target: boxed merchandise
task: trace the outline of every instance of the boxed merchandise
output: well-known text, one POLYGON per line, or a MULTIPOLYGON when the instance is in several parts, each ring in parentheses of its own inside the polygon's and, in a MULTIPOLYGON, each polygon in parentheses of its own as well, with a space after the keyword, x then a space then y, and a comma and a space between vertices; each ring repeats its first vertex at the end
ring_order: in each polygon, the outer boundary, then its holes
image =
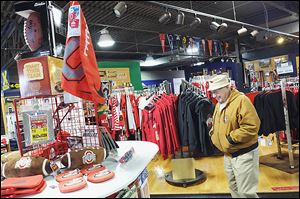
POLYGON ((40 95, 53 95, 63 93, 61 86, 61 79, 60 81, 62 71, 63 61, 62 59, 52 57, 48 56, 42 56, 40 57, 28 58, 17 60, 17 65, 20 85, 20 89, 21 97, 26 97, 40 95))

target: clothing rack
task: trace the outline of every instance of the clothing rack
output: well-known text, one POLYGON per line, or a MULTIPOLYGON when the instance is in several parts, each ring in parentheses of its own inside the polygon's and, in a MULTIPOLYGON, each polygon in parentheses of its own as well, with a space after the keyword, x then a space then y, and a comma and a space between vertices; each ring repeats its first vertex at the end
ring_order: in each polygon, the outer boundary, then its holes
MULTIPOLYGON (((165 179, 168 183, 172 185, 186 187, 193 184, 201 182, 205 182, 206 176, 203 171, 194 168, 193 161, 193 157, 192 157, 190 149, 189 150, 189 156, 184 158, 182 146, 181 147, 181 156, 180 158, 176 158, 176 154, 172 160, 172 171, 169 172, 165 174, 165 179)), ((181 92, 188 89, 191 89, 202 94, 202 91, 191 83, 185 80, 182 80, 181 88, 181 92)))
POLYGON ((172 88, 171 83, 166 80, 164 80, 160 85, 160 90, 161 90, 167 93, 168 95, 172 93, 172 88))
POLYGON ((191 83, 187 81, 182 79, 182 85, 181 83, 182 87, 182 90, 190 89, 194 91, 198 94, 203 95, 204 93, 201 89, 195 86, 191 83))

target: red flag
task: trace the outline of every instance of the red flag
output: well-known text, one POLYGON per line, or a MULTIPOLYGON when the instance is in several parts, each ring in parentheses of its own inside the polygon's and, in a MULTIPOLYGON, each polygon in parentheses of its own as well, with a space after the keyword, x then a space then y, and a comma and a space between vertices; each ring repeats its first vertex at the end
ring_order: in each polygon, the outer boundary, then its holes
POLYGON ((72 1, 70 4, 68 19, 68 31, 65 50, 64 58, 64 62, 62 72, 62 87, 65 91, 83 99, 89 100, 101 104, 105 103, 105 98, 102 97, 101 82, 96 60, 94 49, 92 43, 91 36, 84 16, 80 6, 77 1, 72 1))
POLYGON ((165 52, 165 33, 160 33, 159 36, 160 34, 160 39, 162 47, 163 53, 165 52))

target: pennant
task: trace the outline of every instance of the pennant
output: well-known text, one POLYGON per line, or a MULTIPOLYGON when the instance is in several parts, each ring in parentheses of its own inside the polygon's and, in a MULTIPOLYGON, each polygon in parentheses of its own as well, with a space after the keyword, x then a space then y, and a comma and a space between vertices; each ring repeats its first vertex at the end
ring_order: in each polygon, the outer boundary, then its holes
POLYGON ((64 62, 62 70, 62 87, 66 92, 70 93, 75 96, 101 104, 105 103, 105 99, 103 96, 101 88, 101 82, 96 60, 94 49, 92 43, 91 36, 87 26, 85 18, 81 9, 81 7, 77 1, 72 1, 70 5, 68 17, 68 32, 66 41, 66 45, 64 57, 64 62))
POLYGON ((203 55, 204 56, 208 55, 207 54, 206 41, 205 39, 202 39, 203 55))
POLYGON ((218 46, 218 41, 217 40, 213 40, 213 50, 214 54, 212 55, 217 56, 219 56, 218 51, 219 53, 218 46))
POLYGON ((189 37, 189 44, 193 49, 194 45, 194 41, 192 37, 189 37))
POLYGON ((212 40, 208 40, 208 43, 209 55, 212 56, 212 49, 213 51, 212 47, 213 49, 213 44, 212 40))
POLYGON ((159 34, 162 48, 163 53, 165 53, 165 33, 161 33, 159 34))
POLYGON ((170 48, 173 54, 174 45, 173 47, 173 39, 174 39, 172 34, 167 34, 167 37, 170 48))
POLYGON ((186 51, 187 45, 187 37, 185 36, 183 36, 182 41, 182 45, 184 49, 184 51, 186 51))
POLYGON ((229 47, 229 43, 227 42, 225 42, 225 46, 224 44, 225 48, 225 52, 227 57, 229 53, 228 54, 229 47))
POLYGON ((219 45, 220 55, 223 56, 223 42, 221 41, 219 41, 219 45))
POLYGON ((200 54, 200 38, 198 37, 194 37, 194 42, 197 49, 198 49, 198 53, 200 54))
POLYGON ((181 43, 181 39, 180 35, 176 35, 176 44, 178 52, 180 52, 180 48, 182 41, 181 43))

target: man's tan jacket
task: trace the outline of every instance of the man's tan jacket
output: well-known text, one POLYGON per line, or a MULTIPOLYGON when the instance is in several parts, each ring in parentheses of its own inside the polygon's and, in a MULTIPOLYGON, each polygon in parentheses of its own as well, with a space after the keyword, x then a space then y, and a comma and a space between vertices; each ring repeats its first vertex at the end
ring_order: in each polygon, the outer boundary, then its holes
POLYGON ((260 120, 254 107, 248 97, 243 94, 235 89, 232 89, 231 93, 228 99, 224 108, 220 112, 220 104, 218 103, 215 108, 213 116, 213 125, 210 133, 213 144, 221 151, 230 156, 234 156, 234 154, 238 154, 242 151, 257 146, 258 138, 258 132, 260 125, 260 120))

